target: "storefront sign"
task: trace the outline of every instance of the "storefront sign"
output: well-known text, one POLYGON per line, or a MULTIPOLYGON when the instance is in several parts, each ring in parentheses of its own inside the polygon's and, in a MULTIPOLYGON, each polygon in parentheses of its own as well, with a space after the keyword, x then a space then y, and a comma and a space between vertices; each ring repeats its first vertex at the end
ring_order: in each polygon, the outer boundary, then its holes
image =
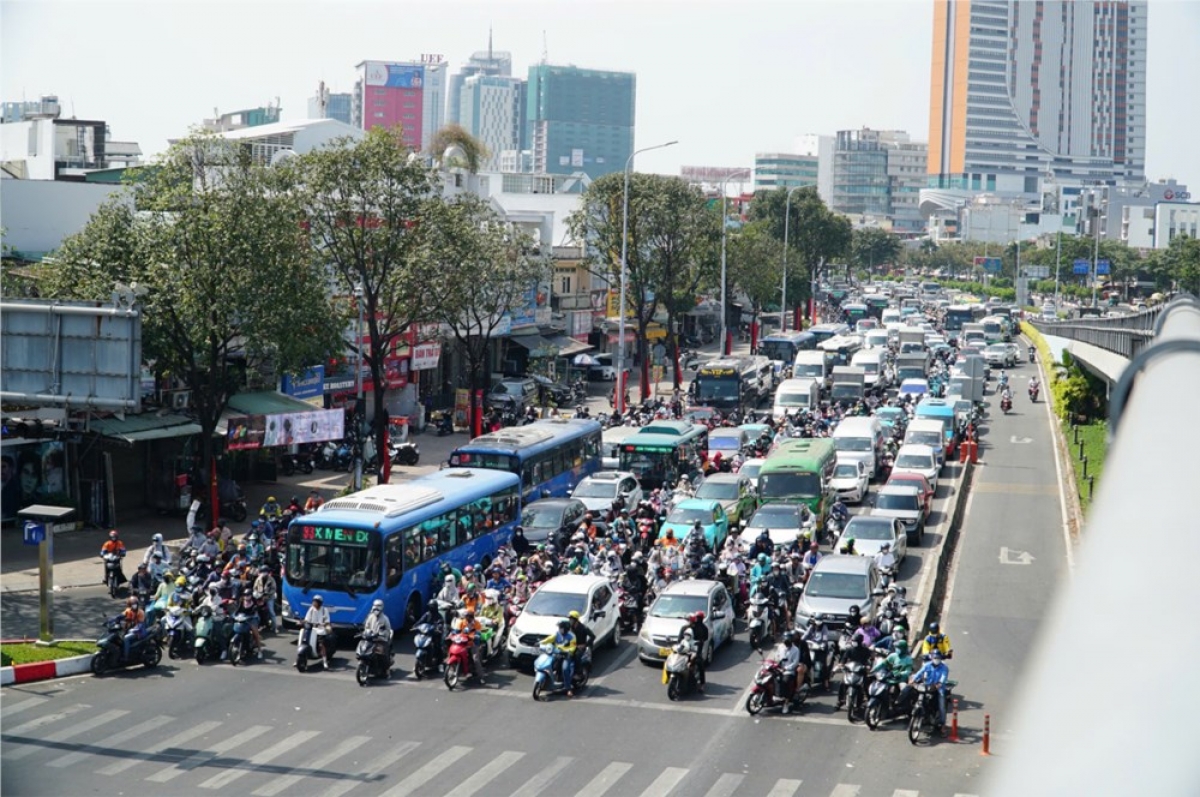
POLYGON ((318 365, 307 369, 295 376, 285 374, 282 378, 281 392, 298 399, 303 400, 322 397, 324 390, 325 374, 323 365, 318 365))
POLYGON ((428 370, 436 368, 440 358, 441 344, 436 342, 426 342, 417 344, 413 346, 412 351, 411 366, 412 370, 428 370))

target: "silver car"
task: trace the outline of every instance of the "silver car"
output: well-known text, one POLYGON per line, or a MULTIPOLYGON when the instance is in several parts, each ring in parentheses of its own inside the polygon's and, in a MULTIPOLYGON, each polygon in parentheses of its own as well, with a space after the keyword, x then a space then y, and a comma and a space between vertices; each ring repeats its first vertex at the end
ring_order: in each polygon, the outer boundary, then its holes
POLYGON ((648 663, 664 660, 671 646, 677 642, 689 616, 698 611, 705 612, 705 622, 709 632, 709 641, 702 655, 706 663, 711 663, 715 651, 721 644, 732 639, 734 632, 733 610, 727 591, 721 582, 708 580, 690 579, 672 583, 664 589, 648 610, 637 640, 638 657, 648 663))
POLYGON ((873 557, 880 553, 884 544, 888 544, 898 564, 903 560, 907 553, 907 536, 900 520, 883 516, 865 515, 858 515, 851 518, 836 543, 835 550, 840 550, 845 541, 852 538, 855 542, 855 551, 860 555, 873 557))
POLYGON ((876 505, 870 514, 876 517, 882 517, 900 521, 903 526, 909 545, 919 545, 923 538, 925 523, 924 511, 919 490, 916 486, 898 485, 887 485, 877 492, 876 505))

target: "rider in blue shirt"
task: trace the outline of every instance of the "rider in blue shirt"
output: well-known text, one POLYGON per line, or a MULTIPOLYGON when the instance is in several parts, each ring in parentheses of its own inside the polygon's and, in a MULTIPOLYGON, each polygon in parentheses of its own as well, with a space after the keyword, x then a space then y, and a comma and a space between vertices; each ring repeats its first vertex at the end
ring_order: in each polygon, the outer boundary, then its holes
POLYGON ((939 716, 939 729, 945 725, 945 689, 949 676, 949 669, 943 661, 942 655, 935 651, 929 655, 927 662, 909 679, 910 686, 906 686, 901 696, 901 701, 907 701, 908 697, 905 693, 911 694, 912 690, 911 684, 924 683, 937 689, 939 716))

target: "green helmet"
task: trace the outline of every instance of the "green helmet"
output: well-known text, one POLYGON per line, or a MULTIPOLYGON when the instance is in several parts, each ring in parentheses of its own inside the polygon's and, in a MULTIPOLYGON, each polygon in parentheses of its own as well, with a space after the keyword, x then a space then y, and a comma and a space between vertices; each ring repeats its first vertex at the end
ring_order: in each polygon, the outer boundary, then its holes
POLYGON ((907 653, 909 645, 907 641, 903 639, 899 639, 895 644, 896 650, 901 653, 907 653))

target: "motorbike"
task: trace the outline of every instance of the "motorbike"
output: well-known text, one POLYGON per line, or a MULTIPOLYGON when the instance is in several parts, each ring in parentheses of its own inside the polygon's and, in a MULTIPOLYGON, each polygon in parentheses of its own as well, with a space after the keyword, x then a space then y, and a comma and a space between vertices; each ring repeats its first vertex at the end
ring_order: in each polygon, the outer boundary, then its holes
POLYGON ((618 620, 620 633, 636 633, 640 626, 640 610, 637 595, 622 590, 618 592, 618 620))
POLYGON ((868 691, 867 703, 865 715, 865 724, 873 731, 899 714, 897 702, 900 691, 900 679, 890 674, 885 677, 877 678, 871 681, 868 691))
POLYGON ((211 608, 204 607, 196 621, 193 643, 194 655, 197 664, 202 664, 209 660, 219 659, 222 651, 222 641, 219 633, 219 629, 214 622, 213 614, 211 608))
POLYGON ((458 631, 449 636, 449 649, 445 661, 444 681, 448 689, 452 691, 469 678, 472 673, 471 637, 458 631))
POLYGON ((849 722, 855 723, 865 718, 867 665, 859 662, 848 662, 843 665, 843 681, 846 687, 847 718, 849 722))
POLYGON ((754 679, 746 705, 749 715, 756 716, 764 710, 787 707, 789 712, 799 709, 808 697, 810 687, 807 682, 803 683, 797 691, 794 687, 795 674, 784 670, 781 663, 773 656, 764 656, 754 679))
POLYGON ((775 639, 774 628, 776 621, 774 609, 770 598, 760 590, 751 597, 747 613, 749 632, 749 642, 752 648, 759 648, 766 638, 775 639))
MULTIPOLYGON (((532 696, 535 701, 544 701, 552 694, 562 694, 568 691, 568 687, 563 681, 563 664, 566 656, 549 643, 539 646, 540 653, 534 663, 534 682, 532 696)), ((577 693, 585 687, 590 677, 592 664, 590 648, 586 648, 578 654, 570 689, 577 693)))
POLYGON ((129 659, 125 658, 123 646, 124 634, 123 618, 118 616, 105 621, 105 634, 96 641, 98 649, 90 661, 90 669, 94 676, 101 676, 113 670, 140 665, 148 669, 156 668, 161 660, 162 653, 159 642, 160 628, 155 624, 147 627, 143 635, 131 644, 129 659))
POLYGON ((419 448, 417 444, 406 440, 405 442, 391 443, 389 445, 391 460, 393 464, 405 466, 414 466, 418 464, 420 453, 419 448))
POLYGON ((127 580, 123 572, 121 561, 125 553, 104 552, 102 556, 105 566, 105 584, 109 591, 110 597, 116 598, 120 588, 127 580))
POLYGON ((314 467, 311 454, 304 452, 297 454, 286 454, 281 457, 280 462, 280 469, 285 476, 292 476, 298 471, 304 474, 309 474, 313 473, 314 467))
POLYGON ((428 673, 435 673, 439 670, 441 654, 440 650, 442 633, 439 627, 431 623, 421 623, 414 628, 415 659, 414 668, 414 674, 419 681, 428 673))
POLYGON ((329 441, 318 451, 316 465, 321 468, 339 471, 348 471, 353 465, 354 456, 352 447, 344 442, 337 442, 329 441))
POLYGON ((391 634, 384 635, 362 632, 356 638, 360 640, 355 653, 359 662, 356 672, 356 680, 360 686, 366 686, 372 677, 386 679, 390 676, 394 661, 394 657, 391 647, 391 634))
POLYGON ((440 437, 454 434, 453 419, 453 415, 449 410, 441 412, 435 420, 436 432, 436 436, 440 437))
POLYGON ((809 671, 811 681, 814 686, 823 686, 828 679, 830 668, 830 661, 833 655, 833 645, 829 640, 820 642, 811 640, 806 643, 809 649, 812 665, 809 671))
POLYGON ((233 617, 233 632, 228 645, 230 663, 236 666, 258 655, 259 649, 255 644, 251 629, 251 623, 252 615, 246 612, 238 611, 233 617))
POLYGON ((178 659, 186 657, 191 647, 191 634, 187 627, 184 607, 176 605, 169 608, 166 615, 163 626, 168 654, 171 659, 178 659))
MULTIPOLYGON (((695 658, 697 651, 696 643, 692 640, 684 639, 667 649, 667 656, 663 666, 663 681, 667 686, 667 696, 673 702, 677 700, 696 689, 698 685, 695 658)), ((660 654, 664 651, 660 649, 660 654)))
POLYGON ((332 665, 333 652, 332 637, 332 627, 327 625, 322 629, 315 626, 311 623, 305 623, 298 639, 295 666, 301 672, 307 672, 309 660, 321 660, 326 670, 330 669, 332 665))
MULTIPOLYGON (((913 687, 917 692, 917 698, 912 710, 908 727, 908 738, 912 745, 924 744, 930 741, 935 730, 937 730, 939 717, 937 689, 925 684, 918 684, 913 687)), ((957 685, 957 681, 947 681, 945 688, 945 701, 949 704, 951 690, 957 685)))
POLYGON ((1006 394, 1001 397, 1000 405, 1003 413, 1008 414, 1012 408, 1012 400, 1010 395, 1006 394))
POLYGON ((1028 392, 1031 402, 1036 403, 1038 399, 1039 393, 1039 386, 1035 384, 1031 384, 1028 389, 1028 392))
POLYGON ((504 648, 506 625, 502 618, 498 625, 485 618, 481 620, 484 627, 480 635, 480 642, 483 646, 481 659, 485 662, 491 662, 502 653, 504 648))

